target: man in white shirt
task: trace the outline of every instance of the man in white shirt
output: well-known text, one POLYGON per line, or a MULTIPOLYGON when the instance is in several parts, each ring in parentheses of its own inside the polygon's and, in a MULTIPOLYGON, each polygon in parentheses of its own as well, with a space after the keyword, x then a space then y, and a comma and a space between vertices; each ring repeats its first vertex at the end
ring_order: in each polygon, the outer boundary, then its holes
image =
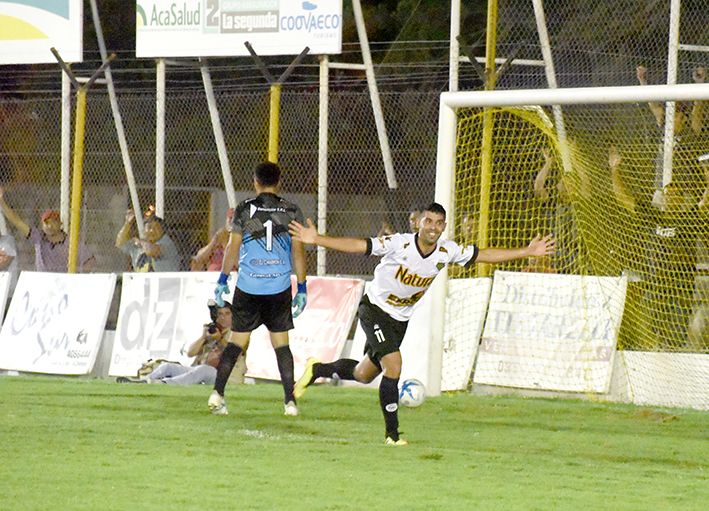
POLYGON ((307 387, 320 377, 332 378, 335 373, 341 379, 369 383, 382 372, 382 378, 379 390, 379 399, 386 426, 385 444, 400 446, 409 443, 398 435, 398 383, 401 371, 402 359, 399 349, 415 304, 420 300, 440 271, 450 263, 466 266, 476 263, 497 263, 529 257, 538 257, 553 254, 555 241, 550 236, 534 238, 527 247, 514 249, 502 248, 479 249, 474 244, 464 248, 450 240, 440 239, 446 227, 446 210, 439 204, 433 203, 422 211, 416 233, 397 234, 370 239, 338 238, 319 235, 311 220, 304 226, 295 221, 290 223, 290 233, 296 240, 344 252, 369 254, 383 257, 374 271, 374 278, 359 307, 360 322, 366 335, 365 356, 360 362, 352 359, 341 359, 331 363, 321 363, 314 359, 309 359, 304 373, 296 384, 294 392, 296 399, 303 395, 307 387))

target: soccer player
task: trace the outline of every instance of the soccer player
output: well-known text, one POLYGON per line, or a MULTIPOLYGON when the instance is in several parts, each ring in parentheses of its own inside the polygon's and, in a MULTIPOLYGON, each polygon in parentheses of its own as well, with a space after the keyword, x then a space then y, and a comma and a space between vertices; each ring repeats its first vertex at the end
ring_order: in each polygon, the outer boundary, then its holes
POLYGON ((289 343, 288 331, 293 328, 293 319, 302 312, 307 303, 305 247, 300 241, 292 240, 287 228, 292 220, 303 221, 303 214, 298 206, 278 196, 281 170, 277 164, 265 161, 257 166, 254 173, 254 187, 258 196, 242 201, 235 210, 215 294, 217 305, 223 302, 222 295, 228 292, 228 271, 238 263, 238 276, 233 297, 233 315, 230 339, 219 362, 214 389, 208 400, 208 406, 214 415, 224 415, 228 413, 224 397, 225 386, 239 355, 246 350, 252 331, 263 323, 268 329, 275 352, 284 392, 284 413, 288 416, 298 416, 298 410, 294 396, 294 365, 289 343), (291 301, 291 274, 294 268, 297 279, 297 292, 291 301))
POLYGON ((399 349, 415 305, 423 296, 438 273, 451 263, 468 266, 474 263, 497 263, 534 256, 544 256, 554 253, 554 241, 550 236, 534 238, 527 247, 514 249, 500 248, 479 249, 474 244, 464 248, 450 240, 440 239, 446 225, 446 211, 439 203, 432 203, 422 211, 417 232, 368 239, 338 238, 319 235, 310 218, 305 226, 295 221, 290 223, 290 232, 295 240, 344 252, 369 254, 383 257, 374 270, 374 278, 358 309, 360 322, 366 335, 365 354, 362 360, 342 359, 329 363, 322 363, 312 358, 307 361, 304 373, 295 385, 295 398, 301 397, 308 386, 320 377, 332 378, 336 373, 340 379, 369 383, 382 372, 382 378, 379 389, 379 401, 385 423, 385 444, 400 446, 409 443, 398 434, 398 383, 403 362, 399 349))

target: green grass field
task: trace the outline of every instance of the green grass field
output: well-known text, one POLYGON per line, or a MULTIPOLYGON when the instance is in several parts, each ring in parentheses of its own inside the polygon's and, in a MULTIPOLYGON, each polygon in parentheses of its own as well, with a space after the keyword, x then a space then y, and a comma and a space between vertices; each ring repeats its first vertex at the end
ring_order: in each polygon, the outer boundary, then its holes
POLYGON ((400 415, 401 428, 412 445, 405 447, 383 446, 383 425, 374 390, 320 386, 311 389, 301 401, 299 418, 283 417, 280 385, 228 386, 227 395, 231 416, 215 417, 207 411, 206 402, 210 389, 204 386, 122 385, 107 381, 25 376, 0 378, 0 510, 439 510, 658 509, 705 510, 709 508, 709 414, 683 410, 664 410, 579 401, 450 395, 428 400, 419 409, 404 409, 400 415))

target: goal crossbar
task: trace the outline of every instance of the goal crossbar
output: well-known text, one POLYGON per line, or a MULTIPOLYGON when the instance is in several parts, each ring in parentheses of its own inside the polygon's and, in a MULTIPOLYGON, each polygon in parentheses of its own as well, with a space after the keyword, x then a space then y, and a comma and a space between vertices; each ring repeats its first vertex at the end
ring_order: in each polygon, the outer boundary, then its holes
POLYGON ((570 88, 513 90, 447 92, 442 93, 440 98, 441 104, 450 108, 508 106, 592 104, 630 103, 637 102, 709 100, 709 83, 699 84, 694 84, 631 86, 570 88))

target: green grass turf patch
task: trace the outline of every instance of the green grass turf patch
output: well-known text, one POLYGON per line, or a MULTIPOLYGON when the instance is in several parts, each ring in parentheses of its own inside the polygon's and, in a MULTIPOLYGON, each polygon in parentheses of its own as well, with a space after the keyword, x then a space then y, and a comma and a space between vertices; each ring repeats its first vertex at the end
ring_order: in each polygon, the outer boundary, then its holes
POLYGON ((129 385, 97 380, 25 376, 0 378, 0 510, 211 510, 439 510, 658 509, 705 510, 709 501, 709 414, 695 411, 640 408, 635 406, 566 400, 483 397, 459 394, 430 398, 419 408, 400 411, 401 430, 412 445, 405 447, 384 447, 384 430, 376 390, 315 386, 300 401, 300 417, 283 417, 282 390, 277 384, 231 386, 226 389, 230 416, 217 417, 210 415, 205 404, 211 389, 205 386, 129 385))

